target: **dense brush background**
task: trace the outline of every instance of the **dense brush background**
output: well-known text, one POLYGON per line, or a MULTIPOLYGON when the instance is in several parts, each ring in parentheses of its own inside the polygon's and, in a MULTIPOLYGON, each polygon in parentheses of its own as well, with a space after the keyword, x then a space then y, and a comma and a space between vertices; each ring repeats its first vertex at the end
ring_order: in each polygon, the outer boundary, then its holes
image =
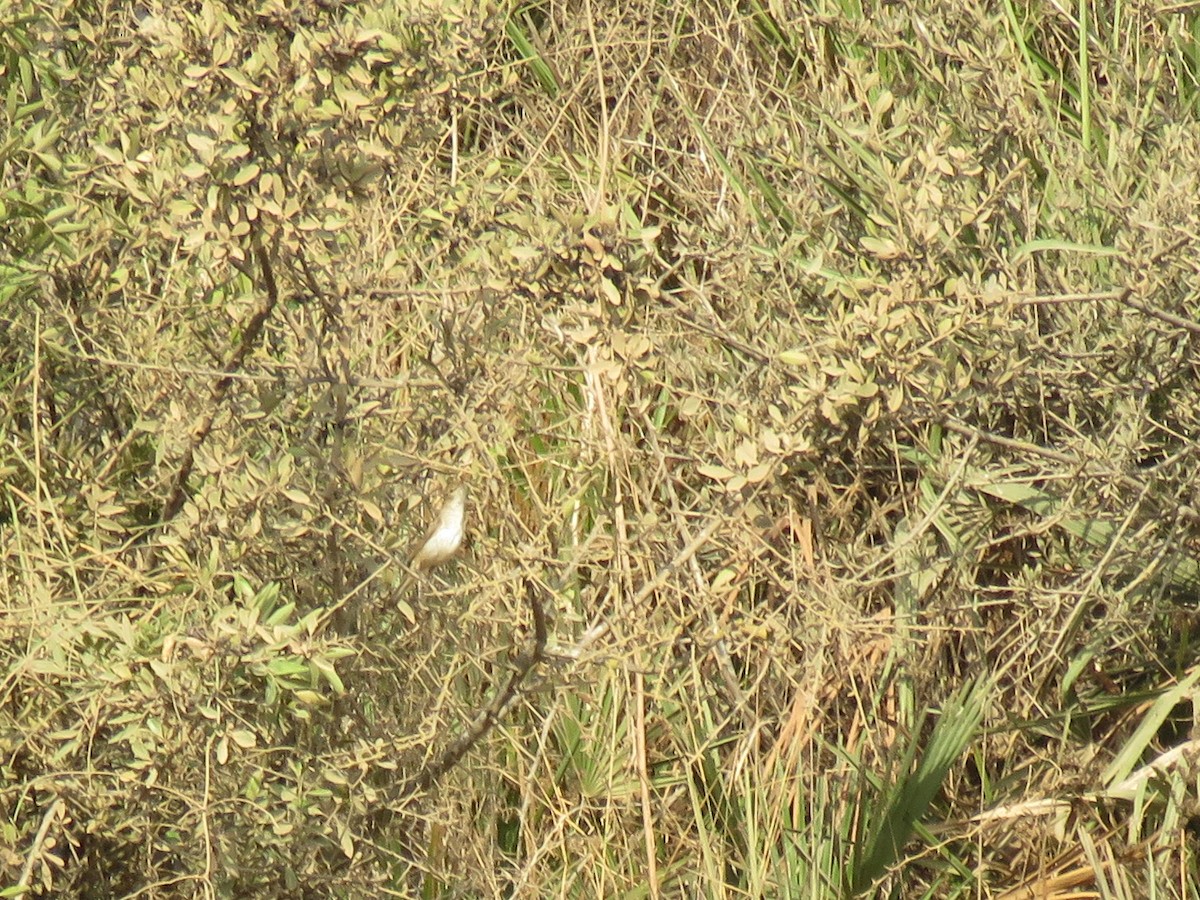
POLYGON ((72 897, 1199 897, 1194 695, 1200 674, 1200 12, 1194 3, 709 0, 450 2, 6 0, 0 17, 0 890, 72 897), (404 550, 460 478, 471 484, 468 546, 458 562, 402 591, 404 550))

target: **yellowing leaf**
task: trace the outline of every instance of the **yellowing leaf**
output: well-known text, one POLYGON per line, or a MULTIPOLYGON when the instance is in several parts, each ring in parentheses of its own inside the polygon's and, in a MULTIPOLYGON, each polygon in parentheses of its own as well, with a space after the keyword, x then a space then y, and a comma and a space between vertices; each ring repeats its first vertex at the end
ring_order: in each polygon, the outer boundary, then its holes
POLYGON ((608 278, 600 278, 600 289, 606 300, 613 305, 621 305, 622 301, 622 297, 619 291, 613 283, 608 278))
POLYGON ((189 133, 185 139, 187 144, 203 158, 207 160, 212 160, 215 144, 214 139, 208 136, 197 133, 189 133))
POLYGON ((739 443, 734 452, 734 460, 741 465, 746 466, 752 466, 757 464, 758 460, 758 446, 756 442, 748 438, 739 443))
POLYGON ((240 186, 248 183, 258 177, 261 171, 261 166, 255 162, 242 167, 233 177, 232 182, 235 186, 240 186))
POLYGON ((903 255, 902 249, 895 242, 887 238, 863 237, 860 242, 863 248, 883 260, 895 259, 903 255))
POLYGON ((772 469, 770 463, 760 463, 750 469, 746 476, 747 481, 752 484, 756 484, 766 479, 772 469))

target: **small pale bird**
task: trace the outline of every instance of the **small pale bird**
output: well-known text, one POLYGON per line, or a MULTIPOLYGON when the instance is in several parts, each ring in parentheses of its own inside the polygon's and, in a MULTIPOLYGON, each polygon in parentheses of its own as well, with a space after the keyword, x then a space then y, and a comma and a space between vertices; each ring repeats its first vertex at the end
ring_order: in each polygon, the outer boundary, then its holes
POLYGON ((460 484, 447 498, 436 519, 425 533, 419 548, 411 557, 410 566, 419 571, 425 571, 441 565, 450 560, 457 552, 461 546, 464 535, 465 505, 467 493, 466 484, 460 484))
POLYGON ((452 559, 461 547, 465 529, 464 525, 467 488, 465 484, 460 484, 447 498, 438 515, 419 542, 414 545, 416 549, 408 558, 409 571, 399 587, 400 592, 406 591, 417 575, 442 565, 452 559))

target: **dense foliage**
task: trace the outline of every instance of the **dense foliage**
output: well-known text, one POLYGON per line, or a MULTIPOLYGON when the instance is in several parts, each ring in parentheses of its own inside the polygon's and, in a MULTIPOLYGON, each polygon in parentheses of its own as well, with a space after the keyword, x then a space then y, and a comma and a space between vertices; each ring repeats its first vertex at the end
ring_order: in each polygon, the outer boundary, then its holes
POLYGON ((1200 204, 1200 17, 1185 4, 713 3, 478 2, 53 3, 11 0, 0 16, 0 890, 46 896, 792 896, 1060 896, 1093 885, 1110 897, 1197 896, 1193 719, 1200 546, 1200 204), (469 542, 461 560, 408 586, 403 550, 459 478, 470 483, 469 542))

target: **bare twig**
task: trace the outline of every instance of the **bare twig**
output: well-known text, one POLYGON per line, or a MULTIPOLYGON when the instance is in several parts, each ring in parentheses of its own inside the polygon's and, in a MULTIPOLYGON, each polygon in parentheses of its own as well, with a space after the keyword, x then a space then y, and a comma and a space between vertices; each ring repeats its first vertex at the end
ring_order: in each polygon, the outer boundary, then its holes
POLYGON ((64 801, 59 796, 51 805, 43 816, 40 826, 28 854, 17 883, 17 888, 28 888, 34 865, 39 858, 50 827, 64 805, 64 801))
POLYGON ((211 432, 217 411, 224 403, 235 380, 235 375, 243 366, 247 357, 258 343, 264 325, 278 301, 278 289, 267 252, 260 246, 255 249, 261 271, 265 295, 243 328, 240 342, 213 387, 207 410, 193 429, 186 449, 175 474, 171 488, 162 506, 158 521, 159 525, 167 523, 177 515, 184 502, 187 483, 194 467, 196 451, 201 447, 211 432))
MULTIPOLYGON (((1087 461, 1064 452, 981 430, 951 417, 942 416, 939 420, 943 426, 952 431, 993 445, 1015 450, 1061 463, 1086 474, 1100 474, 1131 490, 1141 494, 1147 491, 1147 485, 1139 479, 1107 469, 1101 473, 1095 472, 1095 466, 1087 461)), ((1183 517, 1200 522, 1200 511, 1188 504, 1176 504, 1170 508, 1183 517)), ((1147 495, 1154 501, 1153 495, 1147 495)))
POLYGON ((383 803, 370 817, 370 829, 378 829, 394 816, 394 806, 433 787, 445 774, 455 767, 470 750, 497 725, 519 695, 520 688, 529 675, 546 657, 545 650, 548 630, 545 610, 532 581, 525 581, 526 598, 532 614, 534 629, 526 650, 513 659, 511 673, 503 688, 483 707, 478 711, 463 733, 449 744, 434 761, 396 787, 388 803, 383 803))

